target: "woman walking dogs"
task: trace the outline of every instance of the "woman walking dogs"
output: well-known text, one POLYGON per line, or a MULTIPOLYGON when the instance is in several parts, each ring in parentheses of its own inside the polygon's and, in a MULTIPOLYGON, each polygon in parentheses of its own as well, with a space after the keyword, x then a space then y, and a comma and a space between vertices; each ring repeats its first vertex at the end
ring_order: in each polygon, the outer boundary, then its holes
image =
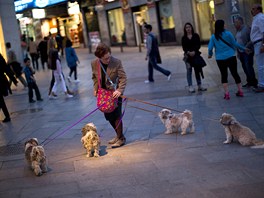
POLYGON ((94 83, 94 96, 98 97, 97 96, 98 92, 98 88, 100 87, 107 90, 113 90, 113 95, 112 93, 113 98, 118 99, 118 103, 116 108, 112 112, 108 113, 104 113, 105 118, 111 125, 114 129, 116 133, 116 137, 109 141, 108 143, 112 145, 112 148, 116 148, 125 145, 126 139, 123 133, 122 112, 122 98, 120 97, 124 92, 126 86, 127 78, 124 69, 120 60, 113 57, 111 54, 110 48, 104 43, 100 43, 97 47, 95 53, 94 53, 97 58, 91 62, 92 70, 92 79, 94 83))

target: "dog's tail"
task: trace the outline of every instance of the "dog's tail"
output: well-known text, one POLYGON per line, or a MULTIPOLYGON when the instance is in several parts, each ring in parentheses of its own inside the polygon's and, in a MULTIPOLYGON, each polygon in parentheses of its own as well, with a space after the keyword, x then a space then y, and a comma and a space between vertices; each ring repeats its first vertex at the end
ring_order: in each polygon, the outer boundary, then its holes
POLYGON ((254 146, 251 146, 251 148, 258 149, 264 148, 264 141, 262 140, 257 140, 254 142, 254 146))
POLYGON ((190 110, 186 110, 182 113, 189 119, 187 120, 192 120, 192 112, 190 110))

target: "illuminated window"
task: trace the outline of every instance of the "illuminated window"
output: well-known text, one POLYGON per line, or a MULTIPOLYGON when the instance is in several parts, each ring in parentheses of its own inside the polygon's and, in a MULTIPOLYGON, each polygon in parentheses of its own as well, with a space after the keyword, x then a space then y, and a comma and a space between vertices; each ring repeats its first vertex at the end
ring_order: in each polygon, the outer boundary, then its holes
POLYGON ((123 42, 122 41, 122 37, 124 33, 125 29, 124 19, 122 9, 120 8, 121 9, 116 9, 108 11, 108 21, 110 30, 111 40, 112 44, 119 43, 123 42))

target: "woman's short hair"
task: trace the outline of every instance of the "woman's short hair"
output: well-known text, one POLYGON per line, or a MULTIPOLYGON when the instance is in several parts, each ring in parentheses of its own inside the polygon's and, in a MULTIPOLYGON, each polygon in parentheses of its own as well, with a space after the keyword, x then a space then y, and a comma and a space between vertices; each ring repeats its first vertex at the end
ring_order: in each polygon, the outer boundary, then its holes
POLYGON ((99 43, 97 47, 95 52, 94 53, 96 57, 101 58, 106 54, 109 53, 111 53, 110 47, 103 43, 99 43))

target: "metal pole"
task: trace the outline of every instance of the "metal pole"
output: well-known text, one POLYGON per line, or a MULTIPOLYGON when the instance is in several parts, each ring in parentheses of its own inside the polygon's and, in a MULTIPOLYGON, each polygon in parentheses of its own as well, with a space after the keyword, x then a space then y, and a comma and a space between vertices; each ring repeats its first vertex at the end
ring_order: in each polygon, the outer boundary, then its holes
POLYGON ((139 52, 142 52, 141 45, 141 41, 140 40, 141 36, 140 33, 139 28, 141 28, 140 24, 137 23, 138 28, 137 35, 138 33, 138 38, 139 44, 138 42, 139 48, 139 52))
POLYGON ((82 18, 83 16, 83 23, 84 21, 83 26, 84 24, 85 28, 87 34, 88 42, 88 46, 89 52, 91 55, 92 51, 92 47, 90 38, 89 33, 88 25, 85 15, 83 8, 81 8, 82 18))

